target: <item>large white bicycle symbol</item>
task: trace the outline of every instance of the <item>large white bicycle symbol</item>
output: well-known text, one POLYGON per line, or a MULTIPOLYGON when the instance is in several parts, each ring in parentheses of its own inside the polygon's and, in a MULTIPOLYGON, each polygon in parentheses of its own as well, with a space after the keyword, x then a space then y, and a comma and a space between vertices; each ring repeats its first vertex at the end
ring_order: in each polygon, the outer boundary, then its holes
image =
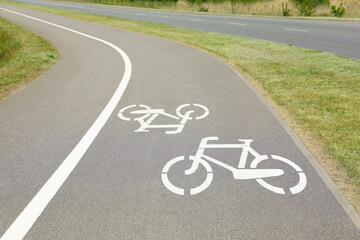
POLYGON ((238 141, 243 142, 236 144, 209 144, 208 141, 219 140, 219 137, 206 137, 201 140, 200 145, 195 156, 189 156, 189 160, 182 156, 176 157, 168 162, 163 168, 161 176, 162 177, 162 181, 166 188, 175 194, 184 195, 185 189, 177 187, 171 183, 168 177, 169 169, 177 163, 183 161, 192 161, 191 167, 185 171, 185 175, 190 175, 196 172, 200 164, 206 169, 206 180, 198 186, 190 189, 190 195, 194 195, 203 191, 211 184, 213 177, 213 170, 208 162, 211 162, 231 171, 233 174, 234 179, 245 180, 254 179, 263 187, 275 193, 281 194, 285 194, 285 190, 290 191, 291 194, 297 194, 304 190, 307 184, 307 180, 305 174, 299 166, 293 162, 285 158, 278 156, 272 154, 270 159, 267 155, 261 155, 254 150, 250 146, 252 139, 239 139, 238 141), (286 189, 274 186, 266 182, 264 179, 281 176, 285 172, 281 169, 261 169, 257 168, 259 163, 264 161, 280 161, 288 165, 294 169, 298 175, 298 181, 296 185, 286 189), (243 149, 239 161, 238 168, 233 167, 204 154, 205 149, 235 149, 234 148, 243 149), (245 168, 249 153, 255 157, 250 164, 250 168, 245 168))
POLYGON ((205 118, 209 113, 208 109, 204 106, 199 104, 184 104, 179 106, 176 110, 176 115, 166 113, 164 109, 151 109, 149 106, 140 104, 141 105, 130 105, 123 108, 119 111, 118 116, 121 119, 127 121, 136 121, 140 124, 139 128, 134 131, 137 132, 149 132, 149 129, 161 128, 168 129, 174 129, 172 130, 168 130, 164 133, 169 134, 176 134, 182 132, 185 125, 188 121, 193 119, 197 120, 205 118), (168 124, 156 125, 151 123, 159 116, 163 116, 179 121, 178 123, 174 124, 168 124))

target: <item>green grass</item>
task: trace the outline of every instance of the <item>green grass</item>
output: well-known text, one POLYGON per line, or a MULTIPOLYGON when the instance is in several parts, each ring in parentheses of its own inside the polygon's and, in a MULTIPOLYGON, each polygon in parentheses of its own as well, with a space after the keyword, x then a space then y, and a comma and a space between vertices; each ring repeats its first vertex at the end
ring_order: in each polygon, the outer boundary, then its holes
POLYGON ((275 43, 221 34, 168 26, 160 24, 137 21, 57 9, 52 8, 13 3, 15 5, 25 6, 34 9, 102 24, 123 29, 147 34, 169 39, 196 47, 212 53, 222 58, 244 75, 255 85, 260 85, 270 96, 273 101, 284 110, 298 126, 315 138, 316 142, 320 142, 326 152, 330 157, 328 161, 336 160, 346 171, 347 176, 355 190, 355 198, 350 199, 359 212, 360 208, 360 150, 360 61, 332 54, 275 43))
POLYGON ((48 70, 58 59, 58 53, 54 46, 46 40, 23 28, 11 23, 3 18, 0 18, 0 95, 0 102, 10 95, 14 92, 28 84, 33 80, 48 70))
POLYGON ((11 58, 21 46, 20 42, 15 39, 14 36, 8 33, 3 26, 4 25, 3 23, 4 19, 0 19, 1 26, 0 31, 0 43, 1 41, 0 50, 0 66, 4 66, 11 58))

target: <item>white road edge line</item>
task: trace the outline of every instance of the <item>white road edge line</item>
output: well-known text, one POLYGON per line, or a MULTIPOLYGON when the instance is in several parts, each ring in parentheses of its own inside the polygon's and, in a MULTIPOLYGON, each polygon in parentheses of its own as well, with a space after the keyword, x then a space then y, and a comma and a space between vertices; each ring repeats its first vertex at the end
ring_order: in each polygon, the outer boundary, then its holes
POLYGON ((68 7, 78 8, 82 9, 86 7, 78 6, 76 6, 72 5, 74 6, 70 6, 68 7))
MULTIPOLYGON (((80 6, 78 6, 70 4, 53 3, 50 3, 51 6, 51 4, 54 5, 68 7, 80 8, 84 8, 86 7, 80 6)), ((38 1, 31 1, 29 2, 38 3, 42 3, 44 2, 38 1)))
POLYGON ((132 68, 131 62, 126 53, 116 46, 106 41, 77 31, 66 27, 49 22, 0 7, 0 9, 12 13, 28 18, 44 23, 66 30, 103 43, 116 50, 122 57, 125 63, 125 71, 120 83, 114 94, 104 109, 93 124, 80 141, 55 172, 20 214, 1 238, 1 240, 23 239, 48 204, 74 169, 81 159, 105 124, 123 95, 131 76, 132 68))
POLYGON ((308 30, 300 29, 284 28, 284 30, 293 31, 306 32, 308 32, 308 30))
POLYGON ((195 21, 199 21, 199 22, 204 20, 200 19, 191 18, 188 20, 195 21))
POLYGON ((240 23, 228 23, 232 25, 237 25, 246 26, 248 24, 240 23))

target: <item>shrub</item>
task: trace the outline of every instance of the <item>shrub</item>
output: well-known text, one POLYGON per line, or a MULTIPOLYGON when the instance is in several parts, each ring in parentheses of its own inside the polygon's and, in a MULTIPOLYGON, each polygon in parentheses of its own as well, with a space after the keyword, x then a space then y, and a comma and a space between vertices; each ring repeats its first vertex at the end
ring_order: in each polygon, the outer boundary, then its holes
POLYGON ((280 5, 282 5, 282 15, 285 16, 290 16, 291 11, 292 10, 288 8, 288 3, 283 4, 285 3, 284 2, 280 5))
POLYGON ((329 0, 293 0, 298 6, 298 7, 300 14, 300 15, 307 16, 313 16, 316 10, 314 8, 319 5, 328 5, 330 4, 329 0))
POLYGON ((197 1, 195 0, 186 0, 188 3, 193 4, 197 1))
POLYGON ((331 13, 335 15, 337 17, 341 17, 346 13, 346 9, 343 7, 342 6, 342 2, 338 8, 335 6, 331 6, 331 13))
POLYGON ((301 0, 301 3, 298 3, 300 15, 305 16, 311 16, 315 13, 315 9, 314 8, 316 5, 315 1, 311 0, 301 0))
POLYGON ((204 7, 205 6, 200 6, 199 10, 197 11, 202 12, 208 12, 208 8, 204 7))
POLYGON ((330 4, 329 0, 292 0, 296 3, 301 4, 299 5, 306 4, 308 2, 312 4, 313 6, 324 5, 328 5, 330 4))
POLYGON ((199 12, 202 7, 201 5, 204 3, 208 2, 208 0, 185 0, 191 5, 195 4, 199 5, 199 9, 200 7, 199 12))

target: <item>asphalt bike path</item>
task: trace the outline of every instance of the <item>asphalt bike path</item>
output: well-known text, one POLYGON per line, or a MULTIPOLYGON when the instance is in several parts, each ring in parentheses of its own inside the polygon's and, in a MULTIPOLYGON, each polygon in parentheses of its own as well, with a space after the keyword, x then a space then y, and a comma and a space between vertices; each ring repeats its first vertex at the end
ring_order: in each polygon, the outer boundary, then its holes
MULTIPOLYGON (((22 224, 14 233, 25 232, 25 239, 294 239, 359 239, 357 216, 340 198, 319 175, 288 128, 245 80, 226 64, 210 54, 182 45, 162 39, 12 6, 0 4, 0 15, 41 35, 55 43, 61 53, 61 60, 54 68, 30 85, 0 104, 0 236, 7 236, 28 205, 76 147, 108 103, 129 69, 125 58, 108 45, 80 34, 79 32, 110 43, 124 51, 131 61, 132 70, 129 82, 114 110, 79 162, 28 230, 22 224), (3 8, 68 28, 66 29, 10 12, 3 8)), ((31 214, 23 221, 31 221, 31 214)))
POLYGON ((360 59, 360 25, 359 21, 347 22, 341 21, 324 21, 284 18, 248 16, 241 16, 237 15, 225 16, 212 14, 181 13, 135 8, 129 8, 114 6, 110 6, 95 4, 88 4, 43 0, 14 0, 14 1, 69 10, 98 14, 151 22, 162 23, 168 25, 221 33, 276 42, 333 53, 357 59, 360 59))

